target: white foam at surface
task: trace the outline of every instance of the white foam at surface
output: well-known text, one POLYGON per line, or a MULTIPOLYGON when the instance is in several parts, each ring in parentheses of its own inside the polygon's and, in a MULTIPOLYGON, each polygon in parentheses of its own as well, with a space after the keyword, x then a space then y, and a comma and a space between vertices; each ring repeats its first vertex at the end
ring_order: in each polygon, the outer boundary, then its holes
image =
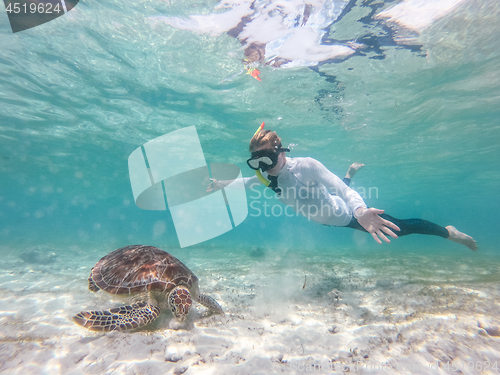
POLYGON ((326 32, 325 29, 338 18, 347 4, 348 0, 316 0, 305 3, 301 0, 285 1, 276 1, 269 0, 258 2, 245 1, 239 2, 232 1, 220 3, 214 9, 230 9, 225 12, 206 15, 190 15, 188 19, 159 16, 149 18, 155 21, 161 21, 177 29, 218 36, 234 28, 241 22, 243 17, 251 15, 251 20, 247 22, 237 38, 248 47, 253 43, 266 45, 265 57, 266 61, 276 58, 291 60, 285 67, 306 65, 310 65, 330 59, 343 58, 355 52, 351 47, 340 45, 321 45, 322 39, 326 32), (304 23, 306 5, 311 6, 310 13, 304 23), (253 3, 253 9, 250 8, 253 3))
POLYGON ((379 13, 376 18, 387 18, 389 21, 397 23, 402 27, 418 32, 421 32, 428 27, 435 21, 447 15, 458 5, 469 0, 406 0, 379 13))
POLYGON ((315 34, 310 30, 306 29, 302 29, 298 31, 282 45, 280 56, 283 58, 292 60, 301 59, 312 62, 322 61, 336 58, 345 57, 355 52, 352 48, 340 45, 321 45, 314 42, 315 34), (298 45, 304 46, 299 50, 295 47, 298 45))
POLYGON ((150 17, 151 20, 161 21, 178 29, 193 31, 202 34, 208 34, 212 36, 218 36, 237 26, 242 17, 249 15, 253 12, 250 8, 250 4, 243 2, 243 3, 228 11, 227 12, 207 15, 190 15, 188 19, 184 19, 179 17, 163 17, 165 16, 150 17))

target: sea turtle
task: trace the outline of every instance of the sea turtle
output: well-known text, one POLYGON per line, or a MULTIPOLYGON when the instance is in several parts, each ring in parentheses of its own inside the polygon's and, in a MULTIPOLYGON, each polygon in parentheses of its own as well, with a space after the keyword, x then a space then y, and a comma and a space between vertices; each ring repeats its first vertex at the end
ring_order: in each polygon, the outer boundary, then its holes
POLYGON ((184 321, 191 307, 193 299, 214 312, 224 315, 222 308, 213 298, 199 293, 198 279, 185 265, 172 255, 153 246, 133 245, 115 250, 99 260, 91 270, 88 280, 90 290, 96 292, 101 289, 111 294, 125 297, 130 295, 132 304, 103 311, 83 311, 72 317, 77 324, 94 331, 120 331, 129 330, 145 326, 157 318, 160 313, 160 306, 168 306, 179 321, 184 321))

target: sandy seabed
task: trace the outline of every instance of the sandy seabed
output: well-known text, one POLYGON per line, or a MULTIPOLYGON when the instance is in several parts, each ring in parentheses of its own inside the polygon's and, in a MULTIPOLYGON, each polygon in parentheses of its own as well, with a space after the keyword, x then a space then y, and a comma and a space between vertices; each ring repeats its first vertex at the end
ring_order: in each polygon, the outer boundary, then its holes
MULTIPOLYGON (((87 288, 88 271, 106 251, 85 252, 77 247, 68 249, 49 264, 30 264, 20 259, 16 250, 1 248, 4 261, 0 268, 0 374, 263 374, 278 373, 295 374, 312 373, 397 374, 500 373, 500 285, 492 275, 498 272, 498 264, 484 271, 483 281, 452 283, 433 277, 414 278, 400 272, 396 275, 372 268, 368 264, 343 259, 327 262, 320 256, 303 257, 292 253, 270 255, 258 248, 244 253, 225 253, 223 257, 207 252, 174 253, 200 277, 200 291, 217 299, 226 312, 225 316, 207 316, 203 307, 197 304, 185 324, 179 326, 167 311, 148 328, 134 332, 94 333, 76 325, 71 319, 74 314, 85 309, 102 309, 118 306, 121 302, 102 292, 92 293, 87 288)), ((479 271, 463 264, 464 280, 479 271)))

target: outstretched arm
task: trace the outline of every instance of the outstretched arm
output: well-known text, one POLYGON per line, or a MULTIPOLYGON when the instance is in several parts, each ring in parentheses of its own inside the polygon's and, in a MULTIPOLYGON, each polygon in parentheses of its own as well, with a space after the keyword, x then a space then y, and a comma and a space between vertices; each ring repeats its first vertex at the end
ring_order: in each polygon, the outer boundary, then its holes
MULTIPOLYGON (((226 187, 230 184, 236 180, 218 180, 211 178, 206 190, 207 192, 211 192, 219 190, 226 187)), ((241 183, 231 185, 232 187, 239 188, 250 189, 253 184, 258 184, 260 183, 256 175, 252 177, 245 177, 240 179, 241 183)))
POLYGON ((372 235, 376 242, 381 243, 381 239, 390 244, 390 240, 384 235, 387 234, 394 238, 399 238, 391 229, 398 231, 401 229, 393 223, 380 217, 379 215, 384 213, 384 210, 377 209, 373 208, 369 208, 359 207, 354 214, 355 217, 363 228, 372 235))

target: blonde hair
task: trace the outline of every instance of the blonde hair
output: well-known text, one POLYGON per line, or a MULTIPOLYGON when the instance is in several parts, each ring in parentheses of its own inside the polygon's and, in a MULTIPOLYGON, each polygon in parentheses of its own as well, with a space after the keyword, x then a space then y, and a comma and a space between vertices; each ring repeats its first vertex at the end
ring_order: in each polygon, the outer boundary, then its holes
POLYGON ((252 138, 250 142, 249 151, 252 152, 263 149, 273 149, 282 147, 281 139, 276 132, 268 130, 262 130, 255 134, 252 138))

